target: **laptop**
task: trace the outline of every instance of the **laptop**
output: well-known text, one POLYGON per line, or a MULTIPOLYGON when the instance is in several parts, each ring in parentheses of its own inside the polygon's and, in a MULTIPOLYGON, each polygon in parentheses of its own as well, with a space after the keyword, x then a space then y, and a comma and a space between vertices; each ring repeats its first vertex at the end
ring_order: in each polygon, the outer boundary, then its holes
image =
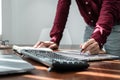
POLYGON ((31 64, 24 60, 20 57, 14 54, 0 54, 0 75, 5 75, 10 74, 21 73, 30 72, 30 71, 35 69, 31 64))

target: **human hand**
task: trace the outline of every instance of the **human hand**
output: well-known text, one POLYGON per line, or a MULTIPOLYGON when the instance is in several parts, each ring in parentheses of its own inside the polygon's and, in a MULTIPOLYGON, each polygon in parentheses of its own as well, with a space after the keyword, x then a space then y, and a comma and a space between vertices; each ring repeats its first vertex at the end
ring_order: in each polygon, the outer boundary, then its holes
POLYGON ((49 48, 53 50, 57 50, 58 49, 58 45, 56 43, 49 41, 38 41, 34 46, 35 48, 39 48, 44 47, 49 48))
POLYGON ((80 46, 81 50, 82 48, 81 52, 84 53, 88 51, 89 51, 90 54, 95 54, 106 53, 106 52, 100 49, 99 44, 94 40, 96 39, 91 38, 93 39, 90 39, 81 45, 80 46))

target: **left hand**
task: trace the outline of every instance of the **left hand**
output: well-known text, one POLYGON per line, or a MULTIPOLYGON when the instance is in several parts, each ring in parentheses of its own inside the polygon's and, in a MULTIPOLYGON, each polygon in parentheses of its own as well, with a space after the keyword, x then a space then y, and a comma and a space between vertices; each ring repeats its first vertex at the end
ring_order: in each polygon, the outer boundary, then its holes
POLYGON ((80 47, 82 50, 83 48, 82 53, 84 53, 88 51, 91 53, 89 54, 94 54, 105 53, 105 51, 101 50, 99 46, 98 42, 94 41, 96 40, 92 38, 93 39, 90 39, 81 45, 80 47))
POLYGON ((58 49, 58 45, 56 43, 49 41, 39 41, 32 47, 39 48, 44 47, 49 48, 53 50, 57 50, 58 49))

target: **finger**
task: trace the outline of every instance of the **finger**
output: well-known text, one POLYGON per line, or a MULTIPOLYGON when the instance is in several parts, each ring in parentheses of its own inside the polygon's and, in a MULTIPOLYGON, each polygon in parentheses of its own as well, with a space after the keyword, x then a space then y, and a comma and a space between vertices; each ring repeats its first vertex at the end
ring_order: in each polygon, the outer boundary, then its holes
POLYGON ((42 42, 43 41, 38 41, 33 47, 37 48, 42 42))
POLYGON ((89 46, 95 42, 95 40, 94 39, 90 39, 82 45, 82 47, 83 53, 84 53, 90 49, 86 49, 89 48, 87 47, 92 48, 90 47, 89 46))
POLYGON ((93 43, 86 48, 87 51, 91 51, 89 52, 93 54, 95 53, 95 54, 99 52, 100 49, 98 44, 99 43, 95 42, 93 43))
POLYGON ((50 45, 54 44, 54 42, 49 41, 45 41, 43 42, 40 44, 39 44, 38 48, 43 47, 49 48, 50 45))
POLYGON ((44 41, 43 43, 40 43, 37 47, 37 48, 41 48, 42 47, 43 48, 47 46, 44 45, 44 41))
POLYGON ((91 44, 86 48, 87 51, 96 50, 94 49, 99 49, 99 46, 97 42, 95 42, 91 44))
POLYGON ((101 51, 100 49, 99 54, 106 54, 106 51, 102 50, 101 51))
POLYGON ((92 53, 90 54, 98 54, 99 52, 98 48, 94 48, 88 52, 92 53))
POLYGON ((84 49, 88 47, 90 45, 96 41, 93 39, 89 39, 89 40, 85 42, 82 46, 82 49, 84 49))
POLYGON ((49 48, 53 50, 57 50, 58 48, 57 44, 53 43, 55 44, 50 45, 49 48))
POLYGON ((55 43, 50 41, 45 41, 44 44, 45 47, 49 47, 51 45, 55 43))
POLYGON ((103 54, 107 53, 103 50, 97 49, 89 52, 92 54, 103 54))

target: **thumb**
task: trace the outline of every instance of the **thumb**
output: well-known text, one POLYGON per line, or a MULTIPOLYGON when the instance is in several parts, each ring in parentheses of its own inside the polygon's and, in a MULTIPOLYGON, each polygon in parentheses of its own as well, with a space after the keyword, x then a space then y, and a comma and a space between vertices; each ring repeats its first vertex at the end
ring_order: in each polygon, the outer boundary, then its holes
POLYGON ((57 50, 58 48, 59 47, 55 44, 53 44, 48 47, 53 50, 57 50))

